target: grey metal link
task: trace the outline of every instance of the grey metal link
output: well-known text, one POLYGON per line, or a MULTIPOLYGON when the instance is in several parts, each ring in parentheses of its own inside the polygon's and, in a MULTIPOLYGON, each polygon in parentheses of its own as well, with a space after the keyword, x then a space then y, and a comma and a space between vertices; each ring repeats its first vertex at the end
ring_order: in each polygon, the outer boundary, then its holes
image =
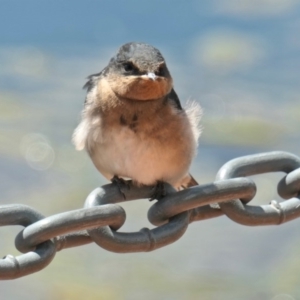
MULTIPOLYGON (((293 219, 300 216, 300 212, 299 208, 300 200, 295 199, 287 200, 286 202, 278 203, 272 201, 270 205, 252 206, 241 203, 243 202, 235 197, 232 200, 225 203, 219 203, 222 210, 229 218, 238 223, 251 226, 266 225, 275 225, 292 220, 293 219)), ((217 180, 222 180, 237 177, 253 175, 272 172, 282 172, 289 173, 300 167, 300 158, 290 153, 277 151, 273 152, 251 155, 237 158, 228 162, 221 168, 216 176, 217 180)))
POLYGON ((200 221, 218 217, 224 215, 224 214, 220 208, 219 205, 205 205, 205 206, 192 209, 191 211, 190 218, 190 223, 194 222, 195 221, 200 221))
MULTIPOLYGON (((208 184, 197 186, 171 194, 167 195, 163 200, 156 203, 148 210, 148 218, 151 223, 155 225, 160 225, 166 222, 170 218, 180 213, 194 208, 198 208, 209 204, 218 203, 230 200, 234 197, 237 197, 248 203, 255 195, 256 191, 256 187, 253 181, 247 178, 237 178, 220 181, 218 181, 208 184)), ((195 221, 195 218, 190 221, 195 221)), ((195 216, 195 213, 191 214, 195 216)))
POLYGON ((49 264, 59 250, 95 242, 101 247, 111 251, 123 253, 130 252, 151 251, 174 242, 182 236, 191 222, 217 217, 224 214, 238 223, 250 226, 280 224, 300 217, 300 158, 292 154, 284 152, 270 152, 237 158, 225 164, 219 171, 215 182, 201 185, 177 192, 169 185, 165 183, 166 196, 154 204, 148 211, 148 217, 151 223, 159 226, 152 229, 144 228, 137 232, 126 233, 117 231, 125 221, 125 211, 117 203, 140 199, 149 199, 153 193, 153 187, 135 187, 130 180, 120 189, 116 184, 109 184, 95 190, 87 197, 85 208, 62 213, 45 218, 42 214, 27 206, 17 204, 0 206, 0 226, 21 225, 25 227, 16 237, 15 242, 17 250, 26 253, 15 257, 9 254, 0 260, 0 279, 14 279, 41 270, 49 264), (244 177, 252 175, 279 171, 287 173, 280 181, 277 186, 279 195, 287 200, 279 203, 273 199, 269 205, 253 206, 248 204, 256 194, 256 185, 250 178, 244 177))
POLYGON ((66 234, 74 231, 83 230, 106 225, 109 225, 113 228, 117 229, 121 227, 125 221, 125 212, 123 208, 114 204, 107 204, 100 207, 80 209, 62 213, 43 219, 25 228, 16 236, 15 243, 17 249, 21 252, 25 253, 33 249, 42 242, 49 240, 62 234, 66 234))
POLYGON ((41 270, 47 266, 51 262, 54 257, 56 252, 55 245, 50 241, 40 244, 35 250, 19 256, 6 255, 3 259, 0 260, 0 279, 3 280, 14 279, 28 275, 41 270))
MULTIPOLYGON (((134 252, 151 251, 172 243, 181 237, 187 229, 189 222, 189 212, 184 212, 170 219, 169 223, 154 229, 144 228, 138 232, 128 233, 118 232, 107 226, 99 228, 88 230, 89 234, 98 245, 107 250, 120 253, 134 252)), ((142 190, 133 186, 124 191, 125 197, 121 195, 117 185, 107 185, 93 191, 88 197, 85 204, 85 207, 94 207, 108 202, 109 201, 120 202, 138 199, 145 196, 138 193, 142 190)), ((148 193, 145 198, 151 198, 151 189, 144 187, 148 193)), ((172 187, 165 185, 165 188, 174 193, 175 190, 172 187)))
MULTIPOLYGON (((47 242, 40 244, 35 250, 19 256, 6 255, 3 259, 0 260, 0 279, 13 279, 21 277, 38 271, 44 268, 51 262, 54 257, 56 253, 56 249, 54 243, 51 241, 47 241, 47 242)), ((12 205, 6 205, 0 206, 0 226, 17 225, 27 226, 40 220, 45 217, 43 215, 31 208, 27 206, 23 205, 14 204, 12 205)))
POLYGON ((290 197, 295 197, 299 196, 300 186, 300 168, 297 169, 291 172, 281 179, 279 183, 278 184, 278 193, 282 198, 287 199, 292 198, 290 197))
POLYGON ((44 218, 44 216, 35 210, 28 206, 19 204, 14 204, 10 205, 4 205, 0 206, 0 226, 15 225, 20 225, 25 227, 44 218))

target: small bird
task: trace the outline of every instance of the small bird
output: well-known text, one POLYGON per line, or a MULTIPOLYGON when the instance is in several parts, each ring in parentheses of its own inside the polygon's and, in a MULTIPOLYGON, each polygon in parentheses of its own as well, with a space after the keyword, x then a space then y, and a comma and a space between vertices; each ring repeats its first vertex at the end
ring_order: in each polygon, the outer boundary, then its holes
POLYGON ((200 133, 199 122, 201 115, 201 107, 196 102, 184 111, 173 87, 173 80, 167 67, 166 62, 159 50, 148 44, 132 42, 121 46, 116 54, 101 72, 90 76, 84 87, 87 91, 81 122, 75 130, 73 136, 73 141, 77 150, 86 149, 95 166, 107 179, 120 185, 124 183, 124 179, 131 179, 136 185, 154 185, 160 193, 164 182, 168 183, 178 190, 182 188, 186 188, 198 184, 189 173, 189 167, 196 153, 200 133))

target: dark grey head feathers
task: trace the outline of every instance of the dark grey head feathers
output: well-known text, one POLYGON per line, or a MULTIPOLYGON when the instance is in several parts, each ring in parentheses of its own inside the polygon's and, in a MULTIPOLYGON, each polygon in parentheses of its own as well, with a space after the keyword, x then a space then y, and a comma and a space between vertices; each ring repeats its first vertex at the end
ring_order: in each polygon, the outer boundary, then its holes
POLYGON ((131 60, 138 61, 142 63, 149 64, 159 64, 164 62, 164 59, 162 55, 159 50, 148 44, 131 42, 131 43, 124 44, 124 45, 120 47, 117 54, 116 53, 115 60, 118 62, 125 62, 131 60))
POLYGON ((150 71, 155 73, 157 76, 170 77, 170 74, 163 57, 159 50, 152 46, 148 44, 135 42, 131 42, 125 44, 120 47, 117 53, 110 61, 107 67, 106 67, 99 73, 88 76, 89 81, 85 84, 84 88, 90 90, 93 86, 95 82, 100 75, 104 75, 111 71, 119 73, 126 76, 131 75, 141 75, 145 74, 150 71))
POLYGON ((132 42, 123 45, 119 49, 117 53, 110 61, 107 67, 107 71, 111 70, 125 75, 136 75, 136 76, 145 74, 149 72, 153 72, 158 76, 169 77, 170 75, 163 57, 159 50, 149 44, 132 42))

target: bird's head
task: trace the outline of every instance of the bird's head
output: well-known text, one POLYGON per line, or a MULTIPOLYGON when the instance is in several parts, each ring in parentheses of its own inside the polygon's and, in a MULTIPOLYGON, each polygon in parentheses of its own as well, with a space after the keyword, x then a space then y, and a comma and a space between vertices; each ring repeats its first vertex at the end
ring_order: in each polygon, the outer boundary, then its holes
POLYGON ((120 47, 117 54, 111 59, 106 69, 106 73, 107 79, 113 91, 118 95, 124 98, 135 100, 154 100, 162 98, 170 92, 173 85, 172 78, 169 72, 164 59, 159 50, 150 45, 142 43, 127 43, 120 47))

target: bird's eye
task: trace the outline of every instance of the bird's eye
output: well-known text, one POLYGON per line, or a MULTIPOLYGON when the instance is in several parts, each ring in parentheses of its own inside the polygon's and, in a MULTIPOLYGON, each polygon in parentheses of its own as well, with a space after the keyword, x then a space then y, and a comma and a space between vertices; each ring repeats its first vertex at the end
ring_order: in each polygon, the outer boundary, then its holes
POLYGON ((166 66, 162 65, 157 69, 158 70, 154 73, 158 76, 164 76, 165 74, 165 67, 166 66))
POLYGON ((130 72, 134 70, 135 69, 134 65, 130 62, 127 62, 123 64, 124 69, 126 72, 130 72))

